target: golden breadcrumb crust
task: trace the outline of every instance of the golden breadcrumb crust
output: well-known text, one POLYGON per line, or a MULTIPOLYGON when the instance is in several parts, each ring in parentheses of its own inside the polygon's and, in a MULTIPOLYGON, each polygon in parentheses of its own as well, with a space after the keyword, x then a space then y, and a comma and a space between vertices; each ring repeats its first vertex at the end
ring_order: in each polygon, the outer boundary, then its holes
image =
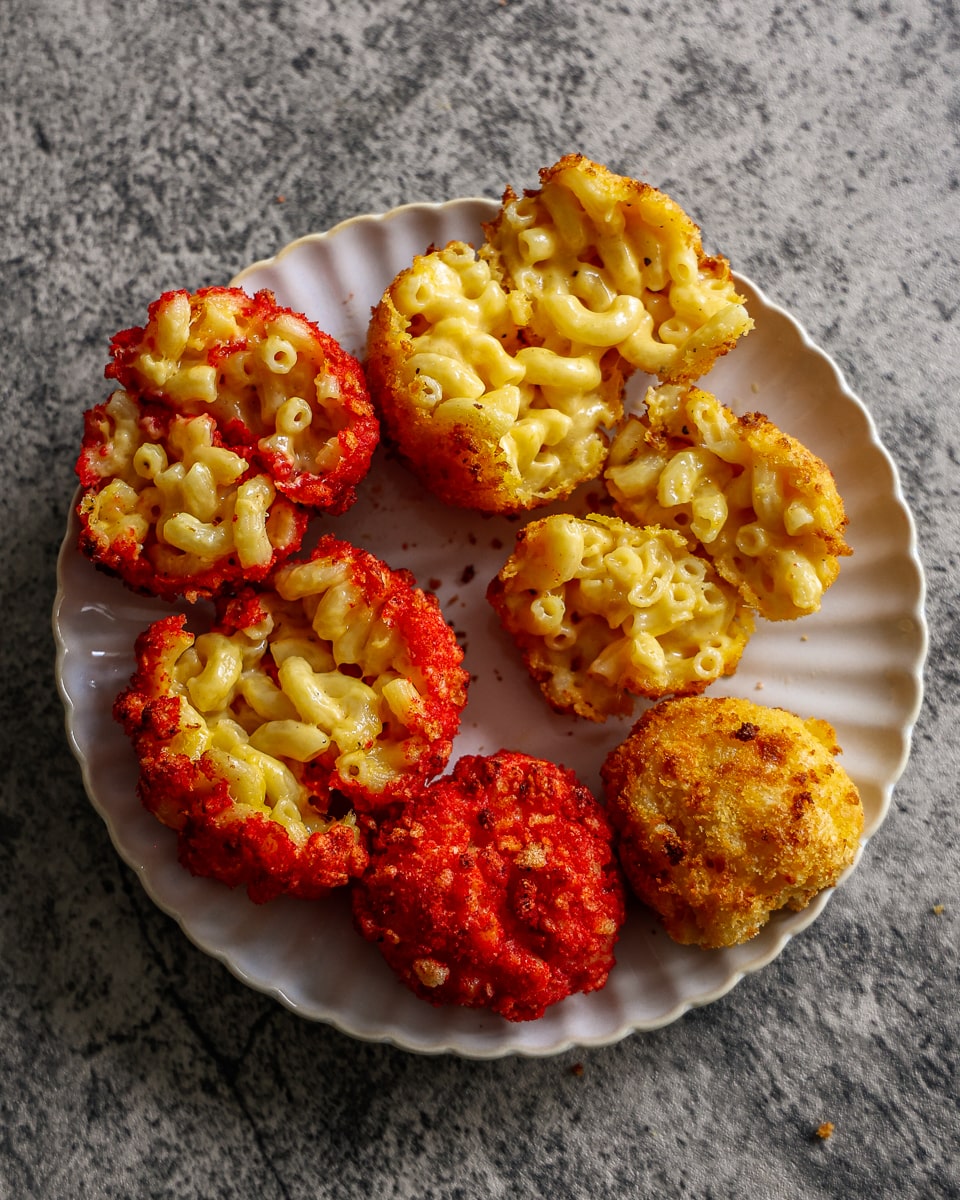
POLYGON ((753 938, 777 909, 802 910, 818 892, 835 884, 842 871, 854 861, 863 824, 863 810, 856 787, 834 758, 839 751, 831 725, 737 698, 695 697, 666 700, 646 712, 625 741, 610 754, 601 768, 611 818, 619 833, 619 856, 632 889, 661 917, 667 933, 680 943, 712 947, 730 946, 753 938))

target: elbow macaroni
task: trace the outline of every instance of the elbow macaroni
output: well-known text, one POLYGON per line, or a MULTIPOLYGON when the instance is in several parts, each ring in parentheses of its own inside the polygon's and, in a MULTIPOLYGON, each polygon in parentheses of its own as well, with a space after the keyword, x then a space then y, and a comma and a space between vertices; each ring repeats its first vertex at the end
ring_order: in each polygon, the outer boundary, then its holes
POLYGON ((197 595, 218 591, 221 581, 262 578, 277 559, 297 548, 305 522, 265 475, 250 474, 250 463, 238 453, 217 444, 215 424, 210 416, 185 417, 161 412, 145 413, 128 393, 117 390, 106 403, 88 413, 84 484, 79 510, 89 552, 99 562, 136 582, 152 582, 160 595, 170 588, 197 595), (147 578, 155 573, 167 577, 167 584, 147 578))
POLYGON ((358 809, 373 809, 400 796, 445 765, 465 699, 466 674, 459 665, 463 654, 437 606, 407 581, 364 552, 326 536, 310 561, 284 565, 276 574, 272 591, 242 596, 225 609, 219 626, 196 637, 181 630, 157 658, 152 688, 156 694, 177 700, 175 729, 164 738, 168 751, 199 764, 210 778, 225 780, 234 803, 279 822, 297 845, 330 824, 326 815, 331 792, 342 791, 358 809))
POLYGON ((733 672, 752 629, 752 619, 730 587, 714 574, 706 560, 694 556, 678 533, 653 527, 640 530, 616 518, 593 515, 585 519, 563 514, 532 522, 519 534, 515 551, 488 590, 488 598, 523 653, 527 666, 553 708, 598 720, 632 711, 633 697, 696 693, 724 674, 733 672))
POLYGON ((600 471, 607 454, 606 430, 620 420, 623 379, 637 368, 669 378, 695 378, 752 326, 723 259, 704 257, 696 225, 665 195, 573 155, 541 174, 542 188, 519 199, 510 192, 479 253, 461 241, 421 256, 394 280, 375 311, 368 342, 368 367, 390 433, 416 472, 445 501, 487 511, 516 512, 561 498, 600 471))
POLYGON ((112 345, 113 361, 106 371, 130 392, 163 404, 186 416, 212 416, 226 441, 242 445, 265 465, 279 490, 304 503, 341 511, 353 500, 352 487, 366 471, 379 431, 359 363, 303 316, 277 305, 267 290, 248 297, 241 289, 210 287, 191 294, 184 291, 167 292, 150 306, 147 325, 117 334, 112 345))
POLYGON ((823 593, 839 574, 838 556, 851 553, 842 536, 847 519, 830 470, 821 460, 758 413, 738 418, 712 395, 695 388, 664 386, 648 390, 646 416, 630 418, 614 440, 604 478, 622 516, 640 524, 655 523, 674 529, 695 540, 712 559, 721 576, 739 589, 746 602, 768 619, 792 619, 819 609, 823 593))
POLYGON ((518 197, 508 190, 500 215, 487 232, 490 245, 509 281, 533 301, 533 327, 540 335, 559 333, 577 347, 616 348, 629 366, 673 381, 699 377, 752 326, 724 259, 705 257, 697 226, 672 199, 651 186, 616 175, 578 156, 569 156, 541 174, 541 189, 518 197))

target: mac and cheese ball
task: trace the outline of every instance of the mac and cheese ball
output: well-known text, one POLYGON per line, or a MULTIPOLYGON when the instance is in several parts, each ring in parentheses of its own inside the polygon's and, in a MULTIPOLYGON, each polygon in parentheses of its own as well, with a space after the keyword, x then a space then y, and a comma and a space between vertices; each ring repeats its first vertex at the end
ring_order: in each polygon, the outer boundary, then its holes
POLYGON ((637 523, 656 523, 682 532, 710 556, 720 575, 739 589, 745 601, 769 620, 793 619, 819 610, 823 594, 839 574, 839 557, 852 553, 843 536, 847 518, 831 472, 822 460, 758 412, 737 417, 714 396, 697 388, 667 385, 647 391, 645 416, 631 416, 614 439, 604 479, 621 515, 637 523))
POLYGON ((527 298, 510 290, 497 267, 465 243, 457 242, 420 257, 394 280, 375 309, 368 334, 367 374, 388 435, 414 473, 445 503, 489 512, 514 513, 569 495, 581 482, 598 476, 606 457, 608 441, 605 431, 622 416, 623 373, 617 354, 576 347, 565 337, 537 337, 529 330, 530 306, 527 298))
POLYGON ((366 843, 352 810, 335 811, 324 788, 314 788, 309 764, 330 742, 324 731, 290 716, 284 695, 262 664, 262 649, 248 637, 217 629, 197 636, 187 630, 185 615, 175 614, 153 623, 136 641, 137 668, 128 687, 117 699, 113 713, 131 738, 139 763, 139 793, 146 808, 178 834, 178 858, 192 873, 244 888, 258 904, 284 894, 306 899, 317 899, 362 873, 368 862, 366 843))
POLYGON ((100 569, 120 577, 133 590, 171 600, 210 597, 265 578, 277 564, 299 548, 308 522, 308 512, 278 493, 271 476, 255 469, 248 454, 224 446, 215 420, 209 415, 185 416, 118 390, 105 402, 84 414, 84 435, 76 469, 82 486, 78 507, 80 548, 100 569))
POLYGON ((491 512, 518 513, 564 497, 600 472, 607 453, 606 430, 620 420, 624 379, 637 368, 670 379, 695 378, 752 326, 724 259, 704 256, 697 227, 671 199, 647 185, 615 175, 580 156, 570 156, 541 173, 542 187, 519 198, 508 189, 498 218, 485 228, 486 242, 478 249, 459 241, 420 256, 394 280, 375 309, 368 336, 368 376, 388 433, 417 476, 445 502, 491 512))
POLYGON ((734 671, 753 628, 753 619, 733 588, 717 576, 706 560, 693 554, 679 533, 654 527, 637 528, 617 518, 594 514, 585 518, 560 513, 529 523, 518 535, 513 554, 488 588, 487 598, 519 648, 528 669, 552 707, 597 721, 632 712, 635 696, 658 698, 668 694, 695 694, 720 677, 734 671))
POLYGON ((213 627, 197 636, 188 630, 183 614, 157 621, 137 642, 137 671, 114 710, 134 744, 140 763, 140 792, 148 809, 180 833, 181 857, 192 870, 234 883, 245 882, 255 899, 282 890, 305 896, 316 883, 287 865, 289 845, 314 847, 310 837, 353 822, 335 815, 347 810, 378 817, 411 796, 446 765, 467 694, 462 652, 436 601, 415 587, 408 572, 394 572, 368 553, 326 535, 308 560, 284 565, 267 588, 251 588, 220 605, 213 627), (273 845, 282 845, 283 853, 271 858, 273 845))
POLYGON ((353 889, 355 922, 364 937, 377 944, 390 967, 416 995, 436 1005, 450 1004, 489 1009, 512 1021, 536 1019, 550 1006, 572 993, 602 988, 614 963, 614 948, 624 917, 624 888, 613 849, 611 828, 599 803, 569 770, 521 753, 502 751, 489 757, 461 757, 451 774, 433 783, 393 820, 381 826, 373 841, 370 868, 353 889))
POLYGON ((668 699, 645 712, 627 739, 608 756, 602 767, 608 810, 619 835, 619 856, 628 880, 637 896, 660 915, 667 933, 678 942, 712 948, 734 945, 753 938, 776 910, 803 910, 820 891, 835 884, 843 870, 854 862, 863 825, 863 811, 857 788, 834 758, 840 751, 830 724, 734 698, 700 697, 668 699))
POLYGON ((355 499, 355 487, 366 474, 379 437, 379 426, 359 362, 303 315, 278 305, 266 289, 251 297, 238 288, 209 287, 192 294, 185 290, 168 291, 149 306, 147 324, 117 333, 111 343, 112 360, 105 373, 129 392, 162 404, 183 415, 212 416, 226 444, 247 454, 269 475, 278 491, 301 504, 335 513, 343 512, 355 499))

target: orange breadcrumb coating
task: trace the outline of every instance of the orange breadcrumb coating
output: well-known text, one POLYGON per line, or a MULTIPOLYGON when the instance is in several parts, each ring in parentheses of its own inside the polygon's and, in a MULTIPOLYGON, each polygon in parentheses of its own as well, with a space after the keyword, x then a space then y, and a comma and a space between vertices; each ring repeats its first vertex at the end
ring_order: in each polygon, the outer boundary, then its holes
POLYGON ((466 698, 467 676, 461 665, 462 652, 435 599, 414 587, 409 572, 390 570, 373 555, 327 535, 307 561, 287 564, 275 577, 273 588, 248 588, 235 599, 219 601, 216 620, 207 632, 194 636, 181 613, 156 621, 136 641, 137 670, 113 710, 133 743, 140 766, 139 793, 146 808, 179 834, 179 858, 192 872, 246 887, 258 902, 282 893, 309 898, 345 883, 363 869, 368 859, 356 813, 380 816, 396 808, 446 765, 466 698))
POLYGON ((706 947, 730 946, 751 939, 778 909, 802 910, 822 889, 833 886, 844 869, 853 863, 863 825, 863 811, 857 788, 833 757, 840 752, 831 725, 819 719, 804 720, 786 711, 735 698, 691 697, 665 700, 645 713, 624 743, 611 752, 601 769, 611 818, 619 834, 619 856, 635 894, 660 915, 667 933, 678 942, 706 947))
POLYGON ((139 761, 139 794, 145 807, 178 834, 178 858, 193 874, 213 878, 231 887, 244 886, 253 902, 263 903, 281 894, 314 900, 362 873, 368 862, 367 846, 351 812, 342 817, 325 812, 325 805, 305 789, 301 821, 281 825, 265 802, 258 808, 237 801, 229 782, 209 752, 193 757, 176 749, 178 738, 183 739, 182 699, 172 688, 172 665, 195 641, 182 614, 175 614, 153 623, 136 641, 137 669, 127 690, 115 701, 114 714, 131 738, 139 761))
POLYGON ((354 887, 354 913, 358 928, 368 940, 378 943, 384 958, 405 985, 431 1003, 487 1008, 513 1021, 536 1019, 552 1004, 572 993, 602 988, 614 963, 614 947, 624 916, 623 885, 611 844, 612 832, 602 808, 571 771, 518 752, 502 751, 494 755, 461 757, 451 774, 433 783, 379 830, 373 843, 370 869, 354 887))

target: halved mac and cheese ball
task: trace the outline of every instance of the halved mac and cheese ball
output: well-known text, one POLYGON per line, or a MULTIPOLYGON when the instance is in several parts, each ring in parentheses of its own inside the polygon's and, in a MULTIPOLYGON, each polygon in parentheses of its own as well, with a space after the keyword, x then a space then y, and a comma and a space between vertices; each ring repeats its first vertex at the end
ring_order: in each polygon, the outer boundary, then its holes
POLYGON ((567 337, 572 345, 595 352, 615 348, 629 369, 637 369, 670 381, 693 380, 708 371, 717 357, 728 352, 753 325, 723 256, 705 256, 699 228, 675 201, 651 185, 616 174, 580 155, 569 155, 540 172, 540 188, 518 196, 507 188, 499 216, 485 230, 490 256, 495 258, 511 288, 528 298, 532 309, 530 325, 537 334, 567 337))
POLYGON ((752 326, 724 259, 704 256, 697 227, 672 200, 649 186, 616 175, 579 156, 569 156, 541 173, 542 189, 519 198, 508 189, 498 218, 485 228, 487 242, 478 250, 460 241, 421 255, 393 281, 374 311, 368 337, 368 375, 388 433, 417 476, 445 502, 492 512, 519 512, 562 498, 599 473, 607 453, 606 429, 620 420, 624 379, 637 368, 670 379, 695 378, 752 326))
POLYGON ((355 501, 355 487, 366 474, 379 437, 379 426, 359 362, 303 315, 280 306, 266 289, 251 297, 238 288, 209 287, 192 294, 185 290, 168 291, 149 306, 147 325, 119 332, 111 342, 112 361, 105 373, 129 391, 165 405, 182 414, 213 416, 225 443, 252 456, 280 492, 299 503, 338 514, 355 501))
POLYGON ((224 446, 215 422, 209 415, 181 416, 157 404, 143 403, 120 389, 106 402, 85 413, 83 443, 76 467, 82 489, 77 509, 80 525, 79 547, 100 569, 120 577, 133 590, 167 599, 211 597, 266 577, 276 564, 299 548, 308 522, 307 512, 278 493, 270 476, 256 469, 242 452, 224 446))
POLYGON ((660 915, 667 933, 678 942, 712 948, 734 945, 754 937, 775 911, 804 909, 821 890, 834 886, 843 870, 854 862, 863 826, 863 810, 857 788, 834 758, 840 751, 831 725, 736 698, 700 697, 666 700, 645 712, 625 742, 610 753, 601 769, 609 814, 619 834, 619 855, 629 883, 639 898, 660 915))
POLYGON ((614 963, 614 948, 624 917, 624 889, 612 844, 612 832, 601 805, 571 771, 521 753, 502 751, 494 755, 461 757, 451 774, 435 781, 394 819, 381 826, 372 843, 370 868, 353 888, 354 916, 362 935, 376 944, 399 979, 419 997, 435 1005, 449 1004, 488 1009, 514 1022, 539 1018, 547 1007, 574 993, 602 988, 614 963))
POLYGON ((708 561, 693 554, 679 533, 654 527, 638 528, 617 518, 594 514, 585 518, 559 513, 530 523, 518 535, 514 552, 487 590, 487 598, 519 648, 528 669, 552 708, 598 721, 633 711, 634 698, 697 693, 721 676, 733 673, 753 628, 753 619, 733 589, 715 574, 708 561))
POLYGON ((597 476, 606 458, 608 442, 605 429, 615 424, 622 413, 622 373, 616 354, 576 347, 567 338, 535 337, 528 330, 529 304, 525 297, 510 291, 497 268, 465 243, 457 242, 420 257, 394 280, 375 309, 368 334, 367 372, 387 433, 415 474, 445 503, 491 512, 516 513, 568 495, 582 482, 597 476))
POLYGON ((193 871, 248 885, 255 897, 280 890, 306 895, 314 884, 289 865, 287 839, 305 846, 315 830, 326 835, 343 806, 378 817, 416 792, 446 765, 467 694, 461 651, 435 600, 416 588, 409 573, 392 571, 372 555, 327 535, 308 560, 285 564, 276 574, 270 589, 251 589, 221 605, 213 627, 195 638, 180 615, 155 623, 138 644, 138 671, 114 710, 133 741, 140 761, 140 791, 146 807, 180 832, 180 857, 193 871), (275 861, 267 852, 276 841, 285 849, 275 861))
POLYGON ((330 741, 323 732, 295 719, 282 717, 283 695, 258 662, 258 647, 245 637, 216 629, 198 636, 188 631, 183 613, 156 621, 136 641, 137 668, 127 689, 117 698, 113 713, 131 738, 139 763, 139 792, 145 807, 178 834, 178 859, 194 874, 246 888, 251 899, 260 904, 282 894, 316 900, 362 873, 368 862, 366 843, 353 811, 336 812, 327 795, 312 786, 308 764, 330 741), (263 713, 271 703, 277 708, 274 721, 263 713))
POLYGON ((739 589, 746 602, 770 620, 792 619, 819 610, 823 594, 839 575, 839 557, 852 553, 843 536, 847 520, 833 476, 825 463, 759 412, 738 417, 711 394, 694 387, 664 386, 647 391, 645 416, 629 418, 614 440, 604 478, 622 516, 637 523, 655 523, 681 531, 708 553, 721 576, 739 589))

